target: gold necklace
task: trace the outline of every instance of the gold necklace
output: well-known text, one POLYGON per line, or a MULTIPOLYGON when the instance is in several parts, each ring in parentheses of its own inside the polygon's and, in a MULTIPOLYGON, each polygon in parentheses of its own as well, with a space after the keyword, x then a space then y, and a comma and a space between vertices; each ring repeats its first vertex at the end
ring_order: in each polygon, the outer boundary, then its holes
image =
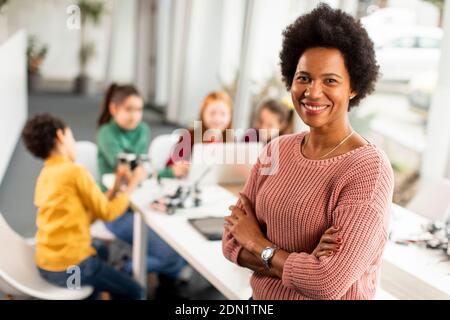
MULTIPOLYGON (((337 145, 330 151, 324 155, 318 158, 318 159, 322 159, 324 158, 336 150, 348 140, 354 133, 353 129, 352 132, 347 136, 337 145)), ((309 140, 309 135, 308 133, 307 139, 303 145, 301 147, 301 151, 304 156, 304 148, 308 142, 309 140)))

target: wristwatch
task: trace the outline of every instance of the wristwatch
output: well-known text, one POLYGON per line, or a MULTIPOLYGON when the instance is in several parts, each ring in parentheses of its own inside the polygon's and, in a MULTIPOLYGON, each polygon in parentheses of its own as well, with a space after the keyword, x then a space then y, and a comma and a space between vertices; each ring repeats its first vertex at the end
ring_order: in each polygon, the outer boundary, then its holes
POLYGON ((269 269, 271 268, 270 262, 275 253, 275 251, 279 248, 275 246, 271 247, 268 247, 264 248, 261 254, 261 258, 266 268, 269 269))

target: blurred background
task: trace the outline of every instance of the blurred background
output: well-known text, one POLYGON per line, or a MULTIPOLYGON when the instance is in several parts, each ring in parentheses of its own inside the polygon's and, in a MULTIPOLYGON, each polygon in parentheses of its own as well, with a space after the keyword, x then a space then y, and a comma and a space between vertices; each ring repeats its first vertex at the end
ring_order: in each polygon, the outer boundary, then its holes
MULTIPOLYGON (((64 118, 73 129, 78 140, 95 141, 96 128, 95 124, 104 90, 112 81, 123 83, 131 82, 137 85, 146 100, 145 120, 152 126, 152 138, 180 126, 191 127, 198 114, 202 98, 211 90, 224 89, 232 95, 235 105, 234 124, 236 128, 248 128, 256 106, 261 99, 268 97, 289 101, 290 96, 281 82, 278 56, 281 46, 281 31, 297 17, 323 2, 344 10, 361 20, 375 44, 382 75, 375 92, 349 114, 354 128, 368 139, 380 145, 387 153, 394 169, 396 182, 394 202, 406 207, 425 183, 435 183, 449 177, 450 120, 450 5, 443 0, 345 0, 323 1, 293 0, 78 0, 0 0, 0 210, 14 229, 26 237, 33 237, 35 209, 32 202, 34 185, 41 163, 27 154, 19 141, 21 128, 26 118, 37 112, 48 111, 64 118)), ((305 130, 299 118, 296 124, 296 131, 305 130)))

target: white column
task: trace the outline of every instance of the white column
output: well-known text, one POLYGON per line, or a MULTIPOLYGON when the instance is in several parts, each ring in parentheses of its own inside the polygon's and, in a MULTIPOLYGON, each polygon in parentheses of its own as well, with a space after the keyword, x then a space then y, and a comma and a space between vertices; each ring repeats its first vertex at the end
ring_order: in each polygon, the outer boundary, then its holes
POLYGON ((0 8, 0 44, 7 40, 8 36, 8 18, 7 7, 8 5, 7 4, 0 8))
POLYGON ((117 0, 112 0, 110 9, 111 11, 111 18, 109 24, 109 30, 108 49, 106 55, 106 62, 104 82, 107 87, 112 81, 112 71, 113 65, 114 49, 116 42, 115 35, 117 31, 117 20, 118 16, 117 7, 117 0))
POLYGON ((448 72, 450 69, 450 2, 446 0, 444 11, 444 34, 442 42, 438 82, 433 98, 429 114, 427 130, 427 143, 424 155, 421 171, 421 175, 425 182, 430 181, 435 181, 449 176, 450 130, 450 73, 448 72))
POLYGON ((154 48, 154 41, 155 34, 153 20, 153 11, 154 1, 144 0, 139 0, 137 3, 136 13, 137 17, 136 22, 136 46, 134 72, 135 70, 135 80, 137 87, 145 99, 148 101, 152 99, 152 93, 154 85, 154 72, 155 70, 152 59, 152 55, 154 48))
POLYGON ((246 6, 244 34, 242 42, 240 64, 236 95, 234 103, 235 108, 234 111, 234 117, 233 121, 235 129, 246 129, 248 126, 251 114, 251 98, 252 94, 251 89, 251 62, 254 52, 253 48, 255 39, 253 33, 258 31, 256 30, 255 11, 255 0, 247 0, 246 6))
POLYGON ((26 42, 27 36, 25 31, 21 30, 2 43, 0 43, 0 185, 4 176, 17 143, 20 138, 21 131, 27 117, 28 111, 27 88, 26 54, 26 42))
POLYGON ((171 32, 172 30, 171 12, 172 4, 171 0, 159 0, 158 2, 156 34, 156 44, 155 87, 155 98, 154 103, 157 105, 167 105, 169 100, 170 67, 171 32))
POLYGON ((193 0, 187 0, 183 1, 174 1, 172 7, 173 27, 171 36, 172 44, 170 51, 170 63, 171 67, 170 71, 169 90, 169 101, 166 114, 167 121, 175 122, 179 122, 182 102, 182 91, 184 83, 187 59, 187 52, 191 27, 191 19, 193 0))

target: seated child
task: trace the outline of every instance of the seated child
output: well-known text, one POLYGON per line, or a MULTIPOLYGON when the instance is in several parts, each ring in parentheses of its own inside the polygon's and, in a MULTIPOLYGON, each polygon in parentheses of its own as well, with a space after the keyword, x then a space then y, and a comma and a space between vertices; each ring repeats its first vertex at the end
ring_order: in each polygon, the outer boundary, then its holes
POLYGON ((187 134, 181 136, 177 145, 174 149, 170 157, 166 163, 166 168, 159 173, 160 178, 183 178, 189 174, 191 153, 195 143, 204 143, 227 142, 226 131, 232 128, 233 107, 231 98, 225 91, 215 91, 210 93, 204 98, 200 108, 199 120, 200 124, 198 130, 199 136, 196 138, 196 130, 193 128, 188 131, 187 134))
POLYGON ((94 179, 85 168, 75 163, 75 140, 69 127, 61 120, 47 114, 41 114, 35 116, 26 123, 22 135, 25 146, 35 156, 45 161, 36 184, 34 202, 37 208, 36 263, 42 277, 48 281, 62 287, 69 287, 76 284, 93 286, 94 290, 92 298, 96 298, 99 292, 108 291, 114 299, 143 299, 144 292, 140 285, 128 276, 107 265, 94 248, 90 233, 90 225, 97 219, 111 221, 124 214, 129 206, 129 195, 143 179, 144 175, 140 169, 134 172, 125 190, 119 191, 119 187, 125 171, 123 167, 118 168, 116 182, 113 189, 103 194, 94 179), (79 280, 72 283, 75 276, 79 276, 79 280))
MULTIPOLYGON (((118 154, 127 153, 137 155, 147 154, 149 145, 150 133, 150 128, 143 119, 144 107, 144 100, 136 88, 129 84, 122 85, 112 84, 107 90, 98 123, 99 127, 97 137, 98 153, 97 157, 100 176, 114 172, 118 165, 118 154)), ((152 229, 147 227, 147 253, 146 258, 147 272, 158 272, 159 284, 156 296, 163 298, 178 298, 179 281, 181 272, 188 263, 152 229)), ((133 244, 133 234, 134 214, 130 208, 127 213, 107 223, 106 227, 119 239, 131 245, 133 244)), ((123 268, 128 274, 132 274, 132 262, 128 260, 123 268)), ((105 186, 101 185, 102 189, 106 190, 105 186)))
POLYGON ((245 142, 261 142, 265 144, 269 143, 273 139, 280 135, 292 133, 294 110, 283 103, 272 99, 270 99, 263 102, 259 108, 256 115, 254 128, 248 129, 245 134, 243 140, 245 142))

